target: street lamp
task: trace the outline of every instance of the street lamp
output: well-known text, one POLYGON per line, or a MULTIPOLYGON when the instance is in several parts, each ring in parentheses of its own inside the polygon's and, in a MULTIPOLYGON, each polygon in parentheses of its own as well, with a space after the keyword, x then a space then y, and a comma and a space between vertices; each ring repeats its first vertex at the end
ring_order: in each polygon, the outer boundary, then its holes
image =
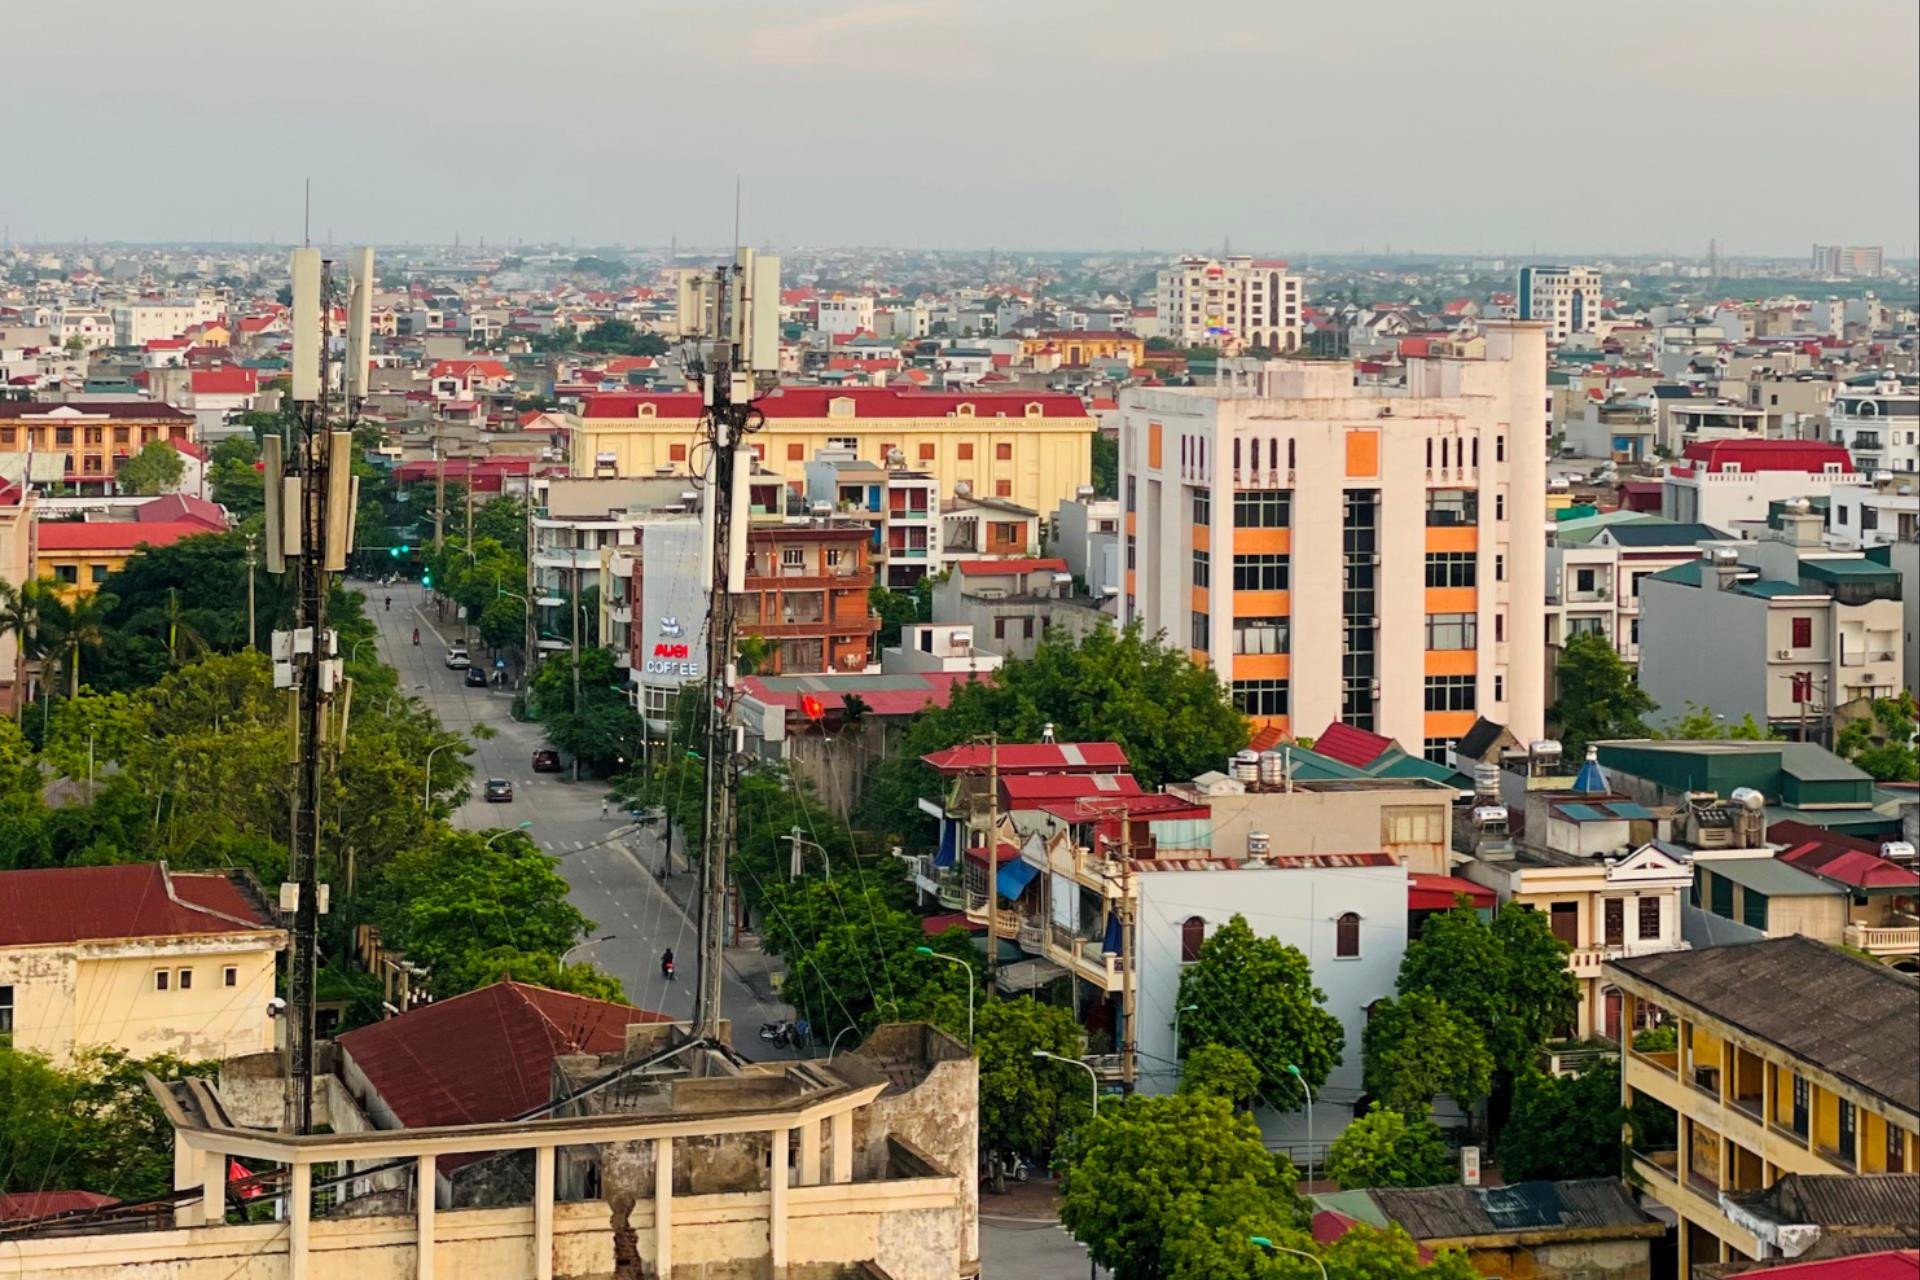
POLYGON ((1062 1056, 1043 1050, 1036 1049, 1031 1051, 1034 1057, 1043 1058, 1074 1065, 1088 1072, 1092 1085, 1092 1102, 1093 1116, 1097 1119, 1098 1110, 1099 1088, 1098 1076, 1091 1065, 1081 1060, 1062 1056))
POLYGON ((1307 1181, 1311 1183, 1314 1165, 1312 1108, 1313 1104, 1313 1094, 1300 1069, 1296 1064, 1288 1063, 1285 1070, 1298 1080, 1306 1094, 1307 1108, 1307 1136, 1308 1174, 1307 1181))
POLYGON ((1199 1005, 1190 1003, 1182 1006, 1177 1006, 1173 1023, 1173 1049, 1176 1066, 1179 1059, 1179 1033, 1180 1017, 1183 1012, 1193 1012, 1198 1011, 1199 1005))
POLYGON ((423 809, 430 809, 431 803, 431 765, 433 757, 441 750, 458 745, 458 741, 450 741, 431 748, 427 755, 425 765, 425 778, 423 782, 423 809))
POLYGON ((497 840, 508 834, 529 829, 532 825, 531 820, 523 820, 514 827, 500 830, 484 841, 483 847, 489 847, 497 840))
POLYGON ((837 1032, 830 1043, 830 1049, 827 1062, 831 1063, 835 1054, 839 1040, 849 1031, 854 1029, 854 1024, 849 1024, 837 1032))
POLYGON ((563 969, 567 962, 567 958, 575 951, 604 942, 613 940, 619 936, 615 934, 608 934, 597 938, 585 940, 570 947, 562 953, 559 962, 563 969))
POLYGON ((970 1049, 974 1042, 974 980, 971 966, 956 958, 937 952, 926 946, 917 946, 914 951, 918 954, 945 961, 960 967, 967 973, 966 986, 969 1016, 968 1025, 968 1042, 970 1049))
POLYGON ((1304 1258, 1314 1262, 1319 1271, 1323 1280, 1327 1280, 1327 1274, 1324 1262, 1315 1255, 1300 1250, 1278 1245, 1265 1236, 1248 1236, 1248 1242, 1265 1250, 1270 1254, 1284 1253, 1304 1258))
POLYGON ((350 649, 350 662, 357 662, 358 651, 361 646, 377 639, 377 636, 367 636, 354 641, 350 649))

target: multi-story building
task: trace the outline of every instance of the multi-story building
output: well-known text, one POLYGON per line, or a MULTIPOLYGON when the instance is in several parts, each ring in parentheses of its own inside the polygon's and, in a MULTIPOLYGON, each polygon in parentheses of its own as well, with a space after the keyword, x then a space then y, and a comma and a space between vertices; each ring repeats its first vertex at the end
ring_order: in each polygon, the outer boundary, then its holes
POLYGON ((89 1047, 115 1048, 142 1058, 165 1052, 195 1062, 270 1051, 274 1045, 275 960, 287 939, 256 885, 240 873, 174 873, 161 863, 0 871, 0 1035, 18 1049, 40 1052, 62 1064, 89 1047))
POLYGON ((965 485, 949 499, 942 501, 940 515, 941 531, 937 556, 938 571, 950 570, 963 560, 1026 558, 1038 552, 1041 520, 1037 511, 1004 499, 979 497, 965 485))
MULTIPOLYGON (((766 420, 752 442, 759 463, 798 493, 806 488, 805 464, 826 449, 850 449, 855 457, 883 465, 897 448, 907 465, 936 477, 940 494, 954 493, 963 481, 973 494, 1012 501, 1033 510, 1046 510, 1091 479, 1090 439, 1097 425, 1078 397, 1055 393, 938 393, 872 388, 785 387, 756 401, 766 420)), ((698 393, 672 393, 590 395, 575 420, 575 474, 651 475, 664 466, 683 471, 695 443, 702 406, 698 393)))
POLYGON ((1705 524, 1739 534, 1755 531, 1767 521, 1771 504, 1791 498, 1815 498, 1829 493, 1835 486, 1857 483, 1858 476, 1848 450, 1836 444, 1809 441, 1724 439, 1698 442, 1685 446, 1681 457, 1665 470, 1660 514, 1673 521, 1705 524))
POLYGON ((1736 1211, 1729 1199, 1766 1189, 1787 1175, 1903 1173, 1920 1169, 1919 1022, 1913 978, 1795 934, 1748 943, 1608 960, 1603 978, 1622 993, 1624 1026, 1671 1025, 1678 1036, 1673 1049, 1622 1047, 1622 1100, 1635 1114, 1630 1180, 1680 1219, 1678 1274, 1693 1275, 1695 1265, 1761 1259, 1770 1251, 1752 1216, 1736 1211))
POLYGON ((1883 476, 1876 482, 1839 486, 1830 490, 1826 539, 1833 547, 1862 548, 1920 541, 1920 477, 1883 476))
POLYGON ((1097 599, 1121 594, 1123 587, 1119 556, 1120 504, 1116 498, 1095 498, 1091 486, 1085 486, 1071 499, 1061 501, 1053 518, 1053 534, 1048 544, 1058 549, 1070 572, 1086 584, 1088 594, 1097 599))
POLYGON ((1775 536, 1751 542, 1707 545, 1700 557, 1642 580, 1640 683, 1667 720, 1685 714, 1689 702, 1738 721, 1745 716, 1795 739, 1826 737, 1833 709, 1859 698, 1892 696, 1908 684, 1902 673, 1902 582, 1897 570, 1860 555, 1828 550, 1821 541, 1820 516, 1804 509, 1786 513, 1775 536))
POLYGON ((114 329, 114 346, 122 348, 141 348, 154 339, 173 339, 193 326, 219 320, 225 315, 226 303, 210 293, 191 300, 160 302, 144 301, 115 306, 111 312, 114 329))
POLYGON ((806 465, 806 500, 814 510, 825 503, 838 518, 865 522, 871 530, 874 558, 883 583, 892 591, 909 591, 940 559, 942 522, 937 480, 931 473, 856 459, 848 449, 824 452, 806 465))
POLYGON ((1550 344, 1561 345, 1575 334, 1592 334, 1600 317, 1603 289, 1600 273, 1591 267, 1525 266, 1518 269, 1516 310, 1519 318, 1546 323, 1550 344))
POLYGON ((1134 334, 1110 330, 1056 330, 1041 332, 1022 341, 1022 356, 1043 373, 1059 368, 1082 368, 1096 361, 1116 360, 1131 368, 1143 364, 1145 340, 1134 334))
POLYGON ((1545 330, 1532 321, 1488 324, 1488 359, 1412 358, 1405 388, 1356 388, 1346 363, 1269 362, 1211 388, 1132 388, 1123 393, 1120 456, 1126 584, 1123 618, 1187 643, 1195 660, 1215 670, 1246 714, 1284 731, 1339 721, 1391 737, 1433 759, 1481 715, 1505 723, 1522 739, 1541 736, 1545 691, 1545 455, 1538 417, 1545 391, 1545 330))
POLYGON ((869 606, 869 592, 875 581, 869 530, 860 522, 822 518, 802 523, 756 525, 749 529, 745 592, 738 600, 735 617, 741 634, 774 642, 760 675, 862 672, 878 659, 872 643, 880 622, 869 606))
POLYGON ((154 441, 192 442, 194 416, 168 404, 149 401, 114 401, 75 403, 13 402, 0 400, 0 456, 15 452, 63 459, 63 469, 57 481, 85 494, 110 494, 120 464, 154 441))
POLYGON ((1290 274, 1284 261, 1235 256, 1219 260, 1187 255, 1159 273, 1157 284, 1158 335, 1184 346, 1223 346, 1231 349, 1258 348, 1277 353, 1298 351, 1302 335, 1302 291, 1300 277, 1290 274))
POLYGON ((144 549, 169 546, 185 538, 221 532, 229 526, 223 509, 204 499, 169 494, 114 513, 128 518, 61 520, 42 519, 38 525, 33 576, 53 582, 56 590, 65 601, 97 592, 112 573, 122 568, 127 559, 144 549))
POLYGON ((1677 523, 1649 515, 1635 519, 1612 521, 1594 530, 1566 531, 1557 527, 1549 533, 1547 590, 1548 646, 1557 651, 1575 636, 1586 633, 1606 634, 1623 661, 1636 664, 1639 658, 1640 584, 1644 577, 1699 558, 1701 541, 1727 541, 1731 535, 1706 525, 1677 523))
POLYGON ((1073 638, 1089 634, 1112 617, 1101 611, 1099 601, 1075 594, 1065 560, 1056 557, 960 560, 951 565, 951 572, 934 588, 933 619, 943 623, 966 623, 994 650, 1010 658, 1030 658, 1050 631, 1058 631, 1073 638))
POLYGON ((1851 453, 1855 467, 1870 480, 1891 476, 1920 483, 1920 380, 1913 375, 1879 374, 1867 385, 1850 384, 1836 391, 1830 407, 1831 439, 1851 453))
POLYGON ((875 304, 873 297, 836 295, 829 298, 821 298, 816 301, 816 328, 827 334, 850 334, 863 331, 872 332, 874 327, 875 304))
POLYGON ((1884 252, 1882 246, 1844 246, 1815 244, 1812 250, 1811 266, 1814 271, 1826 276, 1845 277, 1877 277, 1883 274, 1884 252))

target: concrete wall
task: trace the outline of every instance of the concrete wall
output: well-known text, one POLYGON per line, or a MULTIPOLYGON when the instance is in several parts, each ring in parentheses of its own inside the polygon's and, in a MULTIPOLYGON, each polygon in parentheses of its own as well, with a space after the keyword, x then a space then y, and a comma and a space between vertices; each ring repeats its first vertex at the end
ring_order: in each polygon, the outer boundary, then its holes
POLYGON ((1559 1243, 1509 1249, 1477 1249, 1470 1252, 1470 1262, 1481 1275, 1499 1280, 1546 1280, 1550 1277, 1580 1277, 1584 1280, 1651 1280, 1650 1243, 1643 1239, 1559 1243))

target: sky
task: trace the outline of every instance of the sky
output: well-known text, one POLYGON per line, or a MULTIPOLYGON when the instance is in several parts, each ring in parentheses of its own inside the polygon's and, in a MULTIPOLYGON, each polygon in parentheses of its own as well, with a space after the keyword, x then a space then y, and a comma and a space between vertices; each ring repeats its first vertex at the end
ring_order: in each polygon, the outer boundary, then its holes
POLYGON ((0 119, 12 122, 0 179, 0 240, 298 240, 304 178, 313 179, 313 235, 340 243, 566 241, 587 244, 729 243, 739 179, 743 242, 771 246, 886 246, 931 249, 1242 249, 1265 252, 1675 253, 1804 256, 1812 243, 1878 244, 1904 258, 1920 236, 1920 5, 1913 0, 1483 0, 1453 5, 1401 0, 1205 0, 1184 4, 1107 0, 336 0, 326 4, 96 0, 86 5, 10 4, 1 30, 0 119))

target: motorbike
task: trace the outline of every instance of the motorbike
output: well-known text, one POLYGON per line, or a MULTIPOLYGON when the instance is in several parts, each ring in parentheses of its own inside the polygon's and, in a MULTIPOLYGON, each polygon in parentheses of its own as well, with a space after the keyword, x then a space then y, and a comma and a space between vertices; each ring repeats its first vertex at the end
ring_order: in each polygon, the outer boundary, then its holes
POLYGON ((809 1032, 805 1024, 784 1020, 762 1024, 758 1037, 763 1041, 782 1047, 804 1049, 810 1042, 809 1032))
POLYGON ((999 1193, 1003 1192, 1007 1182, 1026 1183, 1031 1179, 1035 1167, 1025 1156, 1011 1149, 989 1149, 982 1157, 979 1168, 980 1181, 999 1193))

